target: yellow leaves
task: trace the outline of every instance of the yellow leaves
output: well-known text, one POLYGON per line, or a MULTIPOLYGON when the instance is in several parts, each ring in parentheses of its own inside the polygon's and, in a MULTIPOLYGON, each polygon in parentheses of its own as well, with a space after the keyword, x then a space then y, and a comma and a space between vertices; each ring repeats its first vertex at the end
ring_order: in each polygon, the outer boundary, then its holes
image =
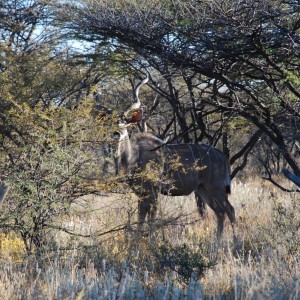
POLYGON ((54 144, 64 142, 68 139, 68 142, 76 142, 77 139, 81 140, 85 137, 88 140, 95 140, 97 137, 99 141, 105 135, 107 135, 107 127, 109 126, 109 122, 103 118, 101 119, 92 117, 92 105, 91 101, 87 101, 75 109, 71 109, 66 107, 59 107, 52 105, 46 108, 42 105, 38 105, 33 108, 26 103, 18 104, 14 102, 12 108, 7 111, 7 119, 14 129, 17 136, 21 135, 22 139, 26 138, 33 139, 40 139, 39 143, 44 142, 54 144))
POLYGON ((87 192, 85 193, 93 193, 96 191, 100 191, 103 193, 110 192, 116 190, 122 190, 124 187, 124 175, 119 175, 121 176, 115 176, 107 177, 103 178, 102 176, 97 177, 97 179, 94 179, 88 178, 85 180, 81 180, 81 184, 78 184, 78 189, 82 189, 83 190, 87 192))
POLYGON ((231 131, 238 130, 242 130, 243 132, 247 132, 251 129, 249 125, 249 122, 245 120, 246 119, 240 117, 236 117, 227 123, 227 129, 228 131, 233 130, 231 131))
POLYGON ((196 166, 196 165, 192 167, 192 170, 198 171, 202 171, 206 169, 207 167, 207 165, 201 166, 196 166))
POLYGON ((208 167, 205 165, 198 165, 201 164, 201 159, 196 159, 193 163, 192 165, 188 164, 188 160, 186 164, 182 162, 182 158, 180 156, 176 155, 170 159, 169 158, 168 163, 170 170, 177 170, 183 173, 183 174, 187 174, 188 172, 201 171, 205 170, 208 167))
POLYGON ((22 257, 26 252, 25 245, 22 239, 15 235, 11 233, 7 234, 1 233, 0 236, 0 261, 5 261, 10 260, 14 262, 20 262, 22 258, 22 257))

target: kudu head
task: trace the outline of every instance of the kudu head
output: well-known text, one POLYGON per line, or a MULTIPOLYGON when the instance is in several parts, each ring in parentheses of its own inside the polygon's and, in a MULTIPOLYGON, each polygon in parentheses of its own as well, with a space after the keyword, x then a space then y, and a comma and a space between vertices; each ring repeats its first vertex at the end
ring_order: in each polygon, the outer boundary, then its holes
POLYGON ((141 103, 139 97, 139 91, 141 87, 147 83, 149 79, 148 74, 136 87, 134 91, 134 101, 126 110, 123 115, 122 120, 119 124, 119 143, 117 152, 118 162, 118 169, 124 169, 127 171, 131 168, 138 159, 138 147, 136 144, 132 144, 129 138, 128 127, 141 121, 143 117, 143 111, 141 107, 141 103))
POLYGON ((121 141, 125 139, 128 135, 127 128, 130 126, 142 121, 143 117, 143 110, 141 107, 141 102, 139 98, 139 91, 141 87, 147 83, 149 79, 148 74, 147 74, 145 78, 142 80, 140 82, 136 87, 134 91, 134 100, 132 104, 128 107, 121 117, 121 121, 118 125, 120 130, 119 134, 120 134, 119 140, 121 141))
POLYGON ((147 74, 145 78, 137 85, 134 91, 134 100, 133 102, 127 109, 124 113, 125 120, 127 124, 131 124, 136 123, 141 121, 143 117, 143 111, 141 107, 141 103, 139 97, 139 91, 141 87, 147 83, 149 79, 148 74, 147 74))

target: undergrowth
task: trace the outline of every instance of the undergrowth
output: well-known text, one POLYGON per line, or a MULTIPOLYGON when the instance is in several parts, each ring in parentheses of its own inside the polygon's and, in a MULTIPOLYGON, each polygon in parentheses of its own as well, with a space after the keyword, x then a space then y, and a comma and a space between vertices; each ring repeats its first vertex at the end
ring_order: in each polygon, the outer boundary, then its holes
POLYGON ((200 220, 193 197, 165 198, 160 199, 160 218, 171 221, 166 226, 160 226, 150 234, 146 229, 142 232, 137 232, 132 211, 135 205, 123 197, 97 198, 92 211, 89 203, 89 210, 57 221, 78 233, 89 233, 90 237, 73 236, 57 231, 51 231, 51 241, 37 258, 34 253, 27 257, 22 241, 18 235, 13 233, 1 234, 0 251, 0 291, 1 299, 204 299, 271 299, 298 299, 300 294, 300 256, 299 241, 300 203, 298 194, 286 194, 269 187, 262 187, 257 181, 250 183, 233 183, 231 201, 235 207, 238 222, 236 228, 237 242, 233 243, 231 228, 228 221, 221 244, 217 247, 215 239, 216 220, 209 210, 206 219, 200 220), (129 217, 131 222, 126 229, 101 235, 109 227, 127 223, 129 217))

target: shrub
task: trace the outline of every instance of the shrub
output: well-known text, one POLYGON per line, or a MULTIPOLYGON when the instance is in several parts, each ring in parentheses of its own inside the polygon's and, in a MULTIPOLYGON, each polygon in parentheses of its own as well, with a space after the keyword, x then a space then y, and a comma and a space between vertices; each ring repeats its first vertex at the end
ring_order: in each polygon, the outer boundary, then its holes
POLYGON ((187 283, 194 275, 197 279, 204 275, 204 272, 209 268, 215 265, 214 263, 205 258, 199 248, 194 249, 185 243, 178 245, 172 246, 170 242, 165 242, 160 245, 155 253, 155 257, 158 263, 157 267, 162 269, 174 271, 187 283))

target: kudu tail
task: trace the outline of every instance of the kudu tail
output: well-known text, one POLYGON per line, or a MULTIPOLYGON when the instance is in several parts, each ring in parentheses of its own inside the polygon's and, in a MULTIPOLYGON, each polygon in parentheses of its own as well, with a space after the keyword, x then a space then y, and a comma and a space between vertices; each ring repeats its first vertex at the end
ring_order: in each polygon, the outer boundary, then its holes
POLYGON ((231 186, 230 185, 226 185, 225 188, 225 192, 228 194, 232 193, 231 192, 231 186))
POLYGON ((231 185, 230 170, 229 162, 228 161, 226 157, 226 163, 225 161, 226 167, 226 176, 224 184, 225 182, 225 192, 228 194, 232 193, 231 192, 231 185))

